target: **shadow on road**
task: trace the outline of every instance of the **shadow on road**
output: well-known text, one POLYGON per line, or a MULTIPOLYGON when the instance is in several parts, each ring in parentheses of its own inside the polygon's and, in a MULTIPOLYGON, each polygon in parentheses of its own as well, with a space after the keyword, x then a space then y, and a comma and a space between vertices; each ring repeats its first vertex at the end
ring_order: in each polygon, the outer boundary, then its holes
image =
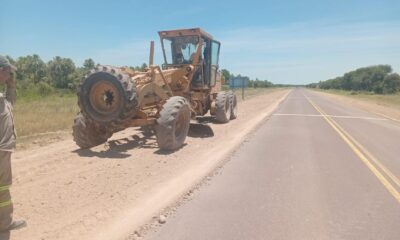
POLYGON ((0 234, 0 240, 9 240, 10 238, 10 231, 5 232, 1 233, 0 234))
POLYGON ((175 150, 165 150, 159 149, 153 153, 160 155, 168 155, 180 150, 180 149, 184 148, 187 144, 188 143, 184 143, 181 147, 175 150))
MULTIPOLYGON (((188 144, 184 144, 181 148, 173 151, 162 150, 158 149, 156 137, 153 130, 143 129, 140 133, 124 138, 113 140, 108 141, 105 145, 105 150, 79 149, 72 151, 82 157, 92 157, 105 158, 122 159, 130 157, 132 155, 128 151, 132 149, 138 148, 151 149, 157 149, 154 153, 161 155, 168 155, 173 153, 186 146, 188 144)), ((211 127, 205 123, 213 121, 213 117, 203 117, 198 119, 198 123, 191 123, 188 135, 189 137, 198 138, 206 138, 213 137, 214 133, 211 127)))
POLYGON ((119 159, 127 158, 131 156, 128 151, 135 148, 150 148, 148 149, 158 148, 156 141, 155 136, 146 132, 141 133, 143 134, 136 134, 129 137, 113 140, 108 141, 105 145, 106 150, 97 151, 90 149, 82 149, 74 150, 73 152, 78 154, 79 156, 86 157, 113 158, 121 158, 119 159))
POLYGON ((191 123, 190 126, 188 135, 189 137, 198 138, 206 138, 213 137, 214 135, 214 133, 212 129, 209 125, 200 123, 194 124, 196 123, 191 123))
POLYGON ((197 117, 196 120, 199 123, 216 123, 215 118, 214 116, 199 116, 201 117, 197 117))

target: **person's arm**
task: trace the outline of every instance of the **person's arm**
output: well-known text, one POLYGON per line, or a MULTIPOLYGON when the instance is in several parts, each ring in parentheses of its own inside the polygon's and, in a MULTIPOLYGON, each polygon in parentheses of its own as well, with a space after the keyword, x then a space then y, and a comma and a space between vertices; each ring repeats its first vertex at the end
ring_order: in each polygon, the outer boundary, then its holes
POLYGON ((15 104, 16 100, 16 85, 15 78, 13 77, 11 77, 9 81, 6 84, 6 97, 7 101, 8 101, 13 105, 15 104))

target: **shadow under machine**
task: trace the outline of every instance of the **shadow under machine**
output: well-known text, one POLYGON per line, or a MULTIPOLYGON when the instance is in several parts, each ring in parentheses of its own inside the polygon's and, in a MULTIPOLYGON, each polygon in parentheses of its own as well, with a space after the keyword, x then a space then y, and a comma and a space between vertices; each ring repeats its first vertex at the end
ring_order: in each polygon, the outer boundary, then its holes
POLYGON ((114 133, 130 127, 149 127, 154 129, 159 148, 167 150, 175 150, 183 145, 189 130, 190 120, 208 113, 215 117, 216 122, 225 123, 237 117, 237 100, 235 94, 231 91, 222 91, 223 77, 219 69, 219 63, 220 43, 200 28, 159 31, 164 58, 164 63, 161 67, 153 64, 154 52, 154 42, 151 42, 149 65, 144 71, 137 71, 128 67, 98 66, 87 74, 83 79, 78 89, 78 103, 80 111, 74 120, 73 131, 74 141, 82 148, 89 148, 105 142, 114 133))

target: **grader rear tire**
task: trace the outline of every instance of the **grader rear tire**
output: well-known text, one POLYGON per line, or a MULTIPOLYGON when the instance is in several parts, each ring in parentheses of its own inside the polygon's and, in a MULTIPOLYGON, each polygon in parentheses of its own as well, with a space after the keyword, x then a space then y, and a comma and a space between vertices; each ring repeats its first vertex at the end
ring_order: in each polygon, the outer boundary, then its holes
POLYGON ((164 105, 160 113, 160 116, 157 120, 157 124, 155 125, 155 129, 157 140, 158 145, 160 149, 165 150, 175 150, 181 147, 185 140, 189 130, 190 122, 190 114, 191 116, 190 107, 188 101, 183 97, 175 96, 168 99, 164 105))
POLYGON ((82 149, 87 149, 101 144, 106 142, 109 137, 113 134, 108 133, 105 129, 99 129, 97 128, 80 113, 78 113, 74 120, 73 131, 73 138, 77 145, 82 149))
POLYGON ((217 95, 215 104, 216 106, 216 113, 215 111, 216 117, 216 121, 220 123, 228 123, 231 117, 231 111, 229 95, 227 92, 219 92, 217 95))
POLYGON ((229 91, 228 93, 231 106, 231 109, 230 120, 236 119, 238 114, 237 100, 237 96, 236 95, 233 91, 229 91))

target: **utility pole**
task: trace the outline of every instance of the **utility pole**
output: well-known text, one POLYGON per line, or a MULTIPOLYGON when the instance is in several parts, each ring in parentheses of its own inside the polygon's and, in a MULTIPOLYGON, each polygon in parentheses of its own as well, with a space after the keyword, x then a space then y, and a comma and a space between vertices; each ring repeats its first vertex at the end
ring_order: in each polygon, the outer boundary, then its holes
POLYGON ((246 78, 242 77, 242 100, 244 100, 244 91, 245 79, 246 78))

